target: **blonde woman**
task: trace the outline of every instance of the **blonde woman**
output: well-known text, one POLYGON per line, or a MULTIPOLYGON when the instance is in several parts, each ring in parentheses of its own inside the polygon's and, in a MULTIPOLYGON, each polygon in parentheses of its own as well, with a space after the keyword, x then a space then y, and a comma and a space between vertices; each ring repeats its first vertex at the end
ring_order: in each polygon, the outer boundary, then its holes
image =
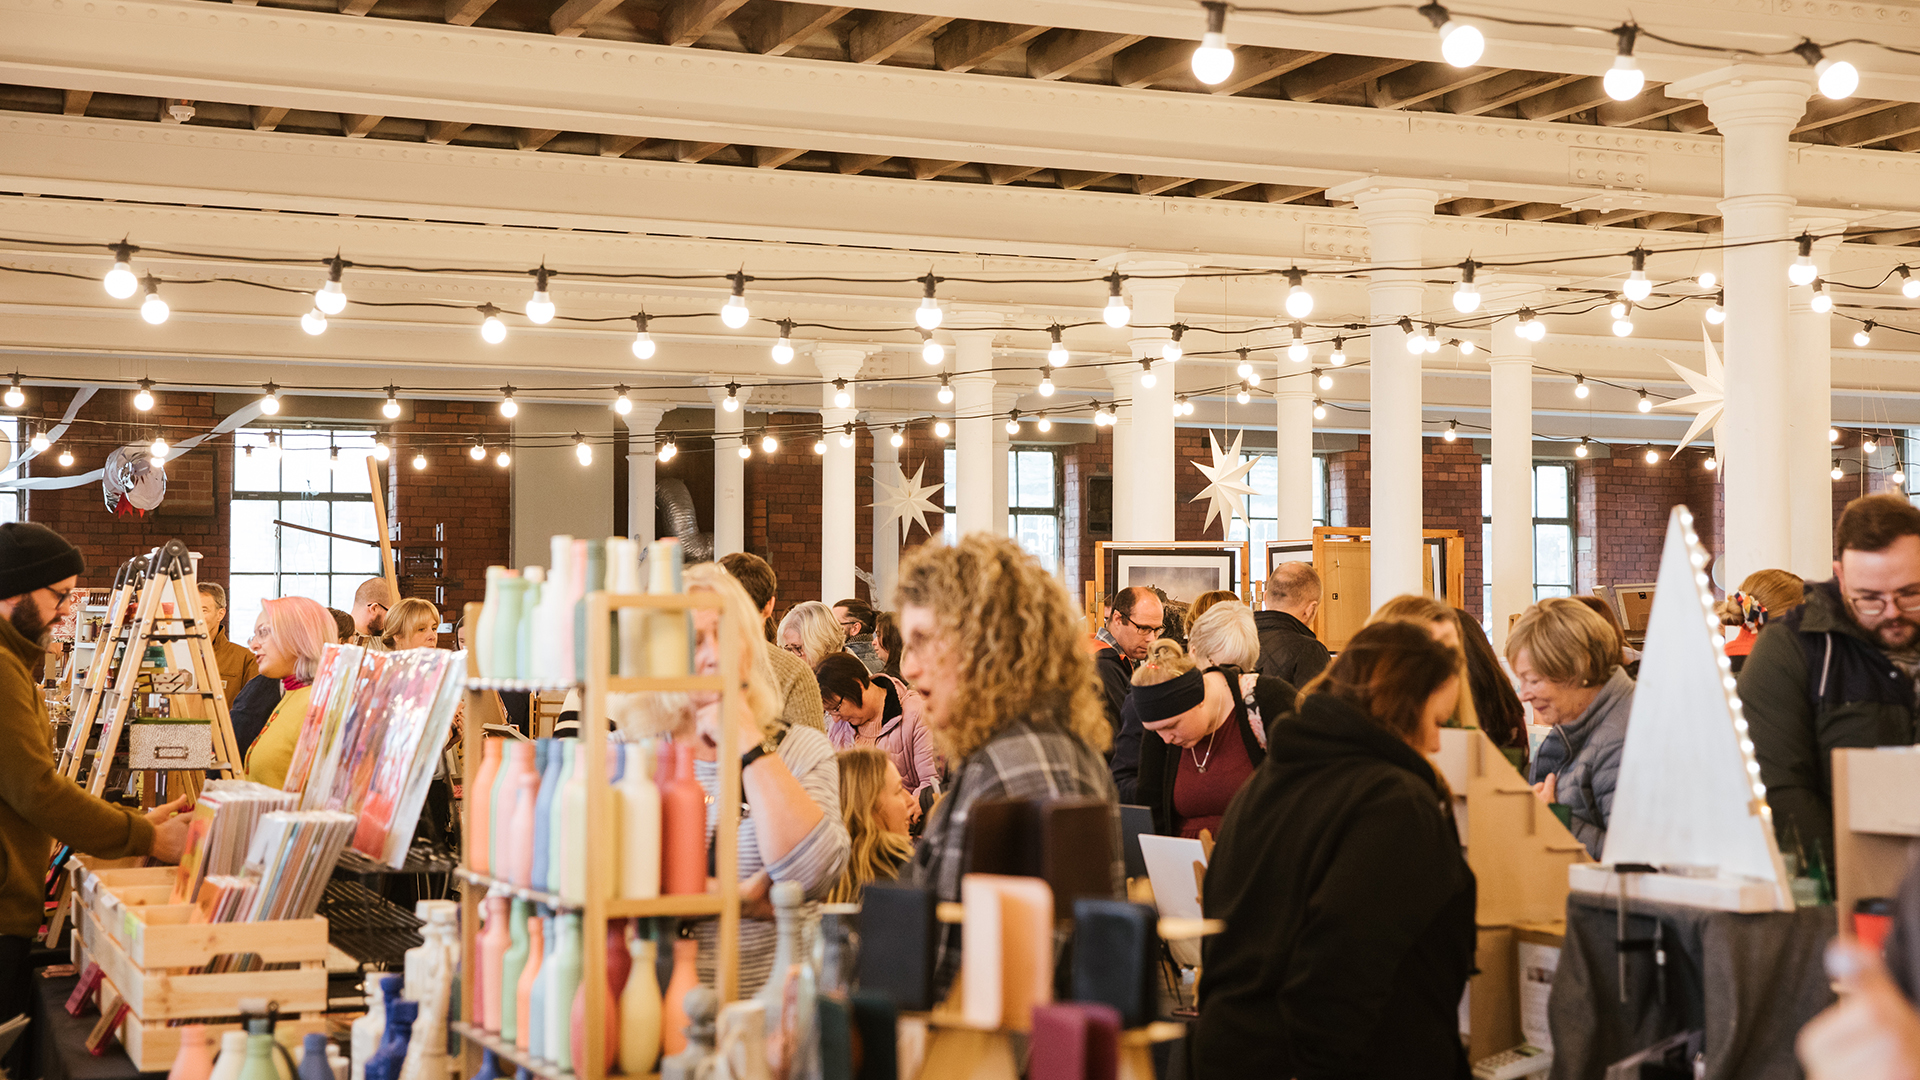
POLYGON ((1529 778, 1542 801, 1563 807, 1569 828, 1595 858, 1599 858, 1605 839, 1635 685, 1622 666, 1615 632, 1605 619, 1574 598, 1549 598, 1524 612, 1506 641, 1506 655, 1518 683, 1519 699, 1533 708, 1534 723, 1552 726, 1533 760, 1529 778))
POLYGON ((799 657, 815 672, 826 656, 843 651, 846 640, 845 632, 829 606, 816 601, 809 601, 796 605, 782 620, 779 632, 779 644, 787 651, 799 657))
POLYGON ((1751 573, 1736 592, 1729 594, 1717 609, 1722 625, 1741 627, 1737 636, 1724 647, 1734 673, 1741 670, 1761 630, 1769 621, 1804 603, 1805 580, 1785 570, 1768 569, 1751 573))
MULTIPOLYGON (((1059 582, 1011 539, 975 532, 951 547, 929 543, 902 557, 896 597, 903 642, 901 673, 920 692, 936 744, 955 768, 947 795, 933 808, 905 880, 934 889, 941 901, 959 901, 970 809, 981 800, 1092 797, 1114 804, 1114 787, 1103 755, 1112 737, 1091 657, 1083 644, 1081 616, 1059 582)), ((960 927, 946 926, 936 956, 936 997, 945 997, 960 964, 960 927)), ((1112 886, 1118 896, 1121 880, 1118 805, 1110 813, 1113 842, 1112 886)))
POLYGON ((1227 590, 1212 590, 1203 593, 1194 599, 1187 610, 1189 637, 1191 637, 1191 627, 1195 626, 1208 610, 1220 603, 1241 604, 1241 600, 1238 594, 1227 590))
POLYGON ((441 615, 436 607, 424 599, 408 598, 398 602, 386 613, 381 641, 386 649, 393 651, 437 647, 441 615))
POLYGON ((243 761, 247 779, 275 788, 283 785, 302 728, 310 697, 310 688, 326 645, 337 643, 337 628, 331 615, 318 603, 302 596, 265 600, 249 645, 258 661, 261 675, 281 680, 284 694, 243 761))
MULTIPOLYGON (((1468 671, 1468 658, 1461 636, 1458 621, 1453 608, 1429 596, 1404 594, 1385 602, 1368 617, 1367 625, 1390 621, 1408 622, 1424 627, 1439 641, 1459 655, 1462 675, 1468 671)), ((1478 713, 1471 694, 1460 694, 1456 713, 1446 726, 1472 728, 1479 727, 1478 713)))
POLYGON ((827 901, 835 903, 858 903, 865 886, 872 882, 892 880, 913 854, 913 845, 908 833, 919 804, 907 790, 889 754, 875 746, 853 746, 838 752, 839 797, 850 845, 846 869, 827 901))
MULTIPOLYGON (((743 681, 745 706, 737 716, 723 717, 720 694, 647 694, 629 736, 662 735, 693 749, 696 776, 708 796, 708 842, 712 845, 718 820, 720 732, 723 724, 731 724, 740 758, 744 807, 737 843, 738 871, 749 919, 741 925, 739 995, 750 998, 766 982, 773 964, 777 937, 767 896, 773 882, 799 882, 809 901, 821 901, 841 878, 848 851, 848 834, 841 817, 835 750, 823 732, 810 727, 784 725, 779 719, 781 705, 770 662, 759 633, 760 615, 739 583, 717 564, 705 563, 686 568, 684 581, 687 592, 719 593, 730 621, 740 628, 733 657, 743 681)), ((696 637, 694 674, 719 675, 723 650, 719 611, 700 608, 693 615, 696 637)), ((700 950, 697 968, 704 983, 713 985, 717 924, 710 921, 696 927, 700 950)))

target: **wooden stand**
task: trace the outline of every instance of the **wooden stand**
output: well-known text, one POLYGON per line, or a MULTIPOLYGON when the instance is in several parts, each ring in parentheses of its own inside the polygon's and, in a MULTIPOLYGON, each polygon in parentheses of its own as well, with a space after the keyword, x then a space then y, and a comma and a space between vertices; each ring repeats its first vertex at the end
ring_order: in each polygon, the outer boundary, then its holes
MULTIPOLYGON (((1377 604, 1371 593, 1371 528, 1316 526, 1312 531, 1312 562, 1323 582, 1323 601, 1311 627, 1330 651, 1338 652, 1365 623, 1377 604)), ((1429 549, 1437 545, 1444 548, 1444 576, 1438 579, 1441 588, 1437 590, 1431 550, 1422 562, 1424 591, 1456 607, 1464 606, 1465 539, 1458 530, 1423 530, 1424 543, 1429 549)))
POLYGON ((1835 875, 1834 883, 1840 934, 1851 937, 1855 907, 1859 899, 1877 897, 1893 898, 1920 851, 1920 753, 1909 747, 1886 747, 1870 749, 1837 749, 1832 756, 1835 875))
MULTIPOLYGON (((634 692, 712 692, 721 695, 722 721, 719 725, 719 810, 714 846, 717 892, 641 899, 614 899, 614 849, 608 844, 589 844, 585 904, 519 887, 474 871, 462 851, 462 939, 466 970, 476 970, 479 907, 487 889, 501 885, 523 898, 582 913, 582 984, 586 989, 585 1057, 572 1073, 561 1073, 551 1061, 529 1061, 524 1053, 468 1023, 455 1023, 454 1029, 467 1038, 465 1075, 477 1071, 484 1047, 546 1079, 605 1080, 607 975, 605 946, 609 919, 670 917, 718 919, 715 990, 721 1005, 735 1000, 738 991, 740 918, 737 841, 741 801, 740 749, 736 744, 737 719, 746 706, 737 660, 749 630, 728 617, 718 594, 620 595, 598 592, 587 595, 587 680, 582 706, 580 740, 586 768, 586 836, 603 837, 610 833, 613 811, 607 756, 607 694, 634 692), (624 677, 613 674, 612 633, 614 613, 628 608, 683 613, 705 608, 719 611, 721 672, 718 676, 624 677)), ((468 715, 476 715, 481 691, 562 689, 514 680, 475 679, 468 680, 468 715)), ((465 728, 465 791, 470 793, 484 754, 482 726, 470 723, 465 728)), ((462 980, 462 1017, 478 1016, 471 980, 462 980)), ((478 626, 484 604, 466 604, 467 625, 478 626)), ((469 652, 469 671, 476 671, 474 654, 469 652)), ((473 835, 470 823, 462 838, 473 835)))

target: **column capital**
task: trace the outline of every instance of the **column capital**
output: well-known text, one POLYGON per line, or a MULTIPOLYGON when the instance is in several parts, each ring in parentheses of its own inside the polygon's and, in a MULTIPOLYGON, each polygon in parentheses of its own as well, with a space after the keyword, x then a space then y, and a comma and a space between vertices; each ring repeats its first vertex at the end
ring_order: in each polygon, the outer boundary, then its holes
MULTIPOLYGON (((729 396, 728 383, 717 383, 709 381, 707 387, 709 397, 716 408, 722 407, 725 399, 729 396)), ((743 406, 747 403, 751 395, 752 385, 740 383, 736 381, 732 384, 734 388, 732 393, 738 405, 743 406)))
POLYGON ((1274 381, 1274 398, 1279 399, 1313 399, 1316 395, 1315 374, 1314 370, 1294 370, 1281 373, 1274 381))
POLYGON ((1434 205, 1444 198, 1454 197, 1463 185, 1459 183, 1412 178, 1388 177, 1369 177, 1336 186, 1325 193, 1329 202, 1351 202, 1371 228, 1373 215, 1395 216, 1411 214, 1430 218, 1434 205))
POLYGON ((635 401, 630 412, 622 418, 629 430, 640 435, 652 437, 664 415, 675 407, 671 404, 640 401, 635 401))
MULTIPOLYGON (((1110 383, 1117 397, 1125 398, 1133 392, 1135 376, 1141 369, 1137 363, 1110 363, 1100 369, 1110 383)), ((1116 355, 1108 359, 1115 361, 1127 360, 1127 357, 1116 355)))
POLYGON ((1669 97, 1701 100, 1708 106, 1710 117, 1718 128, 1756 124, 1796 123, 1804 114, 1807 101, 1815 87, 1816 77, 1812 68, 1743 63, 1721 68, 1669 84, 1663 91, 1669 97))
POLYGON ((822 378, 830 381, 837 378, 852 379, 857 377, 865 359, 878 350, 873 346, 849 346, 835 345, 816 348, 813 353, 814 365, 822 378))

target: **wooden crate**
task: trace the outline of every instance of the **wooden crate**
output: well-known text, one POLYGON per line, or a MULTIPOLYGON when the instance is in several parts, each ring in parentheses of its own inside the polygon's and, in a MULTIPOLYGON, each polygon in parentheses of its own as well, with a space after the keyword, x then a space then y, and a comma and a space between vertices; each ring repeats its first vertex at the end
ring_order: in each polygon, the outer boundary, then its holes
MULTIPOLYGON (((128 1057, 141 1072, 168 1071, 179 1051, 182 1028, 163 1021, 145 1023, 129 1012, 116 1033, 128 1057)), ((275 1030, 276 1038, 298 1061, 307 1033, 326 1033, 327 1023, 322 1015, 310 1015, 299 1018, 282 1017, 275 1030)), ((239 1023, 209 1023, 203 1025, 216 1053, 220 1039, 225 1032, 243 1030, 239 1023)))

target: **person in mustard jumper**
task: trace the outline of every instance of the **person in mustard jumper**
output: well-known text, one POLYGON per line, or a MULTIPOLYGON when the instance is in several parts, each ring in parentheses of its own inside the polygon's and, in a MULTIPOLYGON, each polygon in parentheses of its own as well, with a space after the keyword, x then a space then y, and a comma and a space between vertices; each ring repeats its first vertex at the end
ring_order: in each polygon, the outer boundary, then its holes
POLYGON ((258 660, 260 674, 282 680, 284 695, 245 757, 245 778, 275 788, 283 786, 294 755, 310 701, 311 688, 326 645, 336 643, 337 627, 325 608, 311 599, 296 596, 265 600, 249 645, 258 660))
POLYGON ((0 855, 5 861, 0 884, 0 1020, 26 1012, 31 988, 28 953, 44 919, 44 879, 55 840, 86 854, 109 858, 149 855, 164 862, 178 862, 186 840, 185 797, 145 814, 95 798, 58 771, 52 752, 52 731, 39 683, 52 625, 69 611, 78 577, 86 568, 81 552, 57 533, 41 525, 23 522, 0 525, 0 672, 0 763, 0 855))

